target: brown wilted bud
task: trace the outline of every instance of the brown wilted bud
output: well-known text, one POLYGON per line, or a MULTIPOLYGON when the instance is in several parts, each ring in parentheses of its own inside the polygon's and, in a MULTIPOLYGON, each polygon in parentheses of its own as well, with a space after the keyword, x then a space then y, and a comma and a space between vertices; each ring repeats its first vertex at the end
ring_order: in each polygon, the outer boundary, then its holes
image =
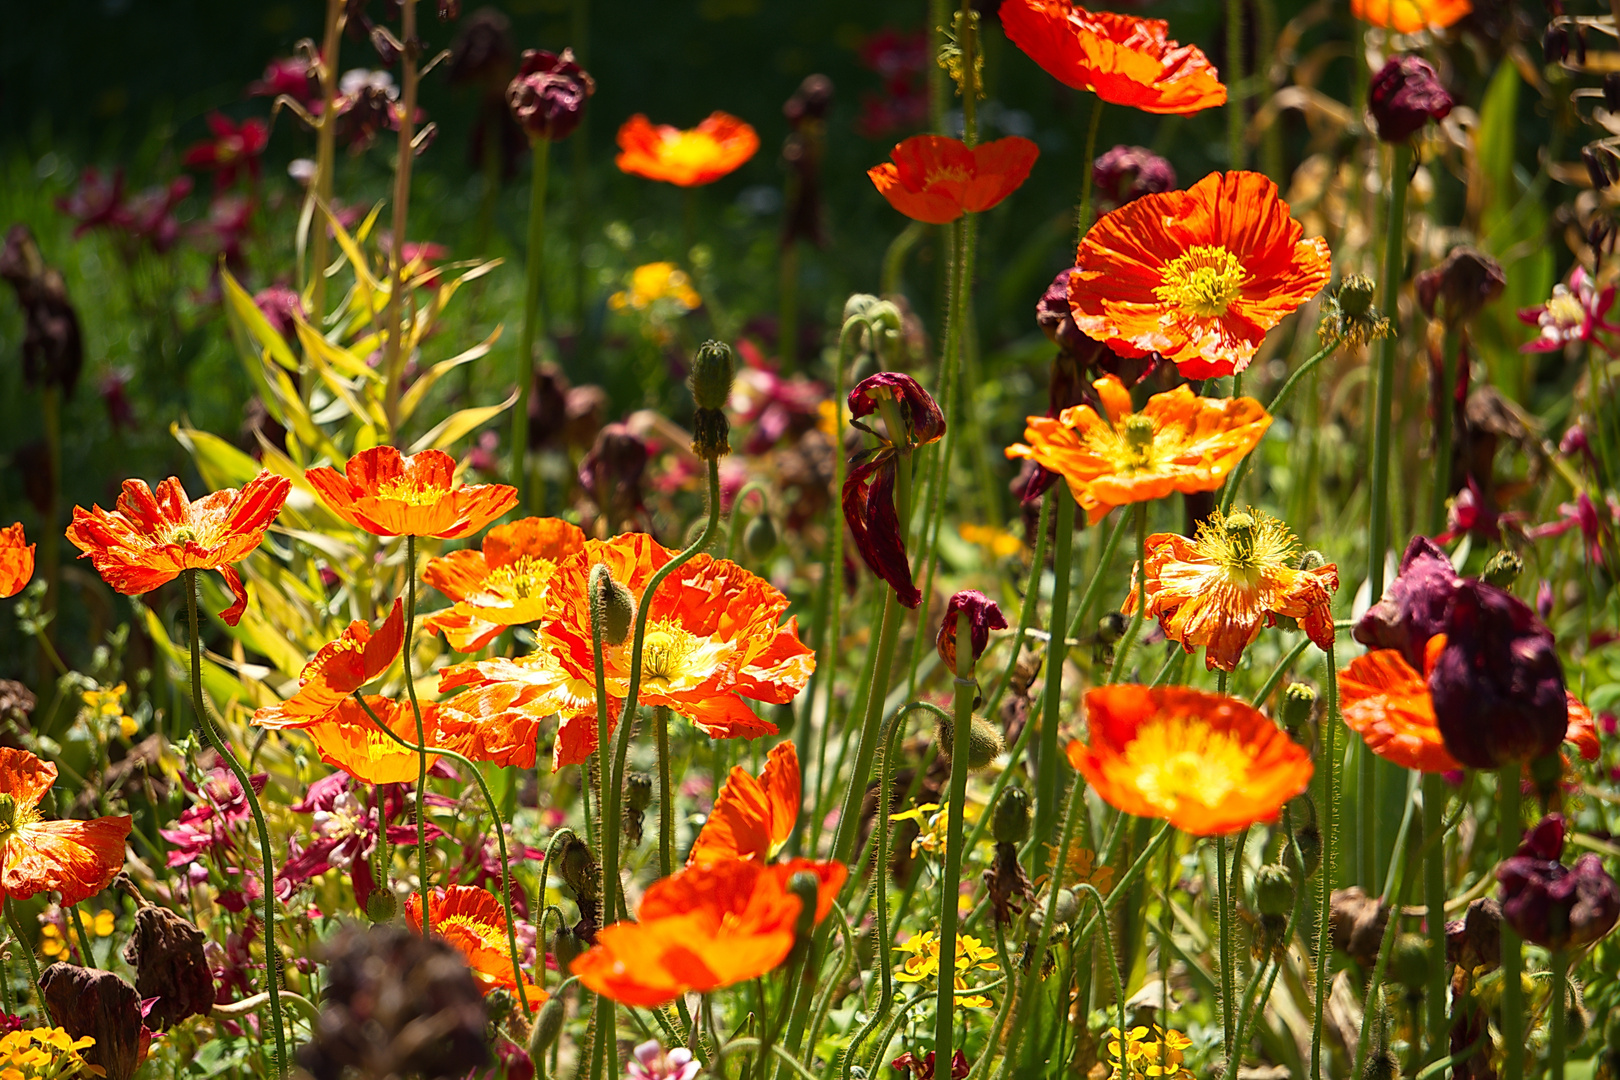
POLYGON ((620 521, 645 509, 641 484, 650 456, 650 451, 645 441, 623 423, 612 423, 601 428, 591 449, 580 462, 579 477, 581 487, 596 502, 602 513, 614 521, 620 521))
POLYGON ((1004 927, 1023 911, 1025 905, 1034 898, 1033 887, 1019 860, 1017 845, 1012 842, 999 842, 995 844, 992 866, 982 874, 997 923, 1004 927))
POLYGON ((1473 971, 1482 967, 1489 971, 1499 967, 1501 952, 1501 905, 1495 898, 1483 897, 1470 903, 1463 919, 1450 922, 1446 925, 1446 962, 1467 971, 1473 971))
POLYGON ((1377 898, 1369 896, 1358 885, 1332 892, 1330 908, 1330 927, 1334 948, 1347 954, 1359 964, 1370 969, 1376 961, 1391 909, 1377 898))
POLYGON ((574 936, 587 944, 594 944, 596 933, 601 924, 601 901, 600 897, 601 869, 589 847, 577 837, 571 835, 563 849, 560 861, 564 880, 573 892, 582 918, 571 930, 574 936))
POLYGON ((51 386, 60 388, 64 397, 71 397, 83 365, 83 342, 78 316, 69 298, 61 272, 47 265, 28 226, 16 223, 8 232, 0 256, 0 276, 13 286, 24 315, 24 333, 21 348, 25 384, 32 388, 51 386))
POLYGON ((207 1016, 215 1001, 215 985, 203 948, 205 937, 198 928, 180 915, 159 906, 144 905, 136 913, 134 931, 123 951, 124 958, 136 971, 135 987, 141 999, 158 998, 147 1015, 150 1026, 157 1030, 165 1030, 190 1016, 207 1016))
POLYGON ((509 83, 507 101, 513 117, 532 139, 560 140, 573 133, 581 122, 587 100, 595 91, 595 80, 576 63, 572 50, 565 48, 560 55, 541 50, 524 50, 518 75, 509 83))
POLYGON ((107 1080, 130 1080, 140 1062, 143 1025, 140 994, 130 984, 113 973, 56 962, 40 974, 40 987, 52 1021, 75 1038, 92 1037, 96 1042, 81 1053, 87 1062, 102 1069, 107 1080))
POLYGON ((1506 280, 1500 264, 1493 257, 1470 247, 1460 246, 1452 249, 1440 265, 1416 275, 1415 285, 1421 308, 1431 317, 1438 315, 1449 324, 1456 324, 1472 318, 1484 307, 1499 297, 1505 288, 1506 280))

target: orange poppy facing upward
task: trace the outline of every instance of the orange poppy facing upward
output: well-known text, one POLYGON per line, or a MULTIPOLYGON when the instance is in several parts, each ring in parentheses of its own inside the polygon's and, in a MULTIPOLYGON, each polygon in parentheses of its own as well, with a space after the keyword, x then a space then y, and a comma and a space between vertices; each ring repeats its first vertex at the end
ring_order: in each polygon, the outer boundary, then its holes
POLYGON ((1244 649, 1255 640, 1263 626, 1274 626, 1279 616, 1298 620, 1313 642, 1325 650, 1334 639, 1331 599, 1339 584, 1336 566, 1330 563, 1310 570, 1295 569, 1297 545, 1284 524, 1261 512, 1223 514, 1217 509, 1198 527, 1196 541, 1170 532, 1147 537, 1145 585, 1140 565, 1133 573, 1133 588, 1122 609, 1127 616, 1135 612, 1139 594, 1145 590, 1145 615, 1158 618, 1167 639, 1181 643, 1188 653, 1205 646, 1207 670, 1234 671, 1244 649))
POLYGON ((32 578, 35 565, 35 545, 26 543, 23 526, 20 522, 0 530, 0 599, 14 596, 24 588, 32 578))
POLYGON ((278 704, 257 709, 251 719, 255 725, 270 728, 302 727, 319 721, 341 705, 354 692, 383 674, 401 653, 404 637, 403 603, 396 599, 390 613, 374 635, 368 623, 362 620, 353 621, 336 640, 323 646, 301 671, 299 689, 293 696, 278 704))
POLYGON ((983 212, 1000 203, 1024 182, 1040 152, 1035 143, 1022 137, 1010 136, 970 148, 957 139, 934 135, 920 135, 904 140, 891 151, 892 162, 870 168, 867 174, 879 192, 896 210, 920 222, 946 224, 969 212, 983 212))
POLYGON ((620 151, 615 164, 623 172, 684 187, 700 186, 722 178, 737 169, 758 151, 759 137, 749 124, 722 111, 715 111, 694 129, 681 130, 669 125, 653 125, 644 114, 636 114, 622 125, 616 138, 620 151))
MULTIPOLYGON (((525 972, 514 973, 507 934, 509 928, 501 900, 482 888, 456 885, 446 888, 434 888, 430 895, 431 930, 459 951, 485 994, 500 988, 511 991, 515 1002, 518 982, 521 978, 529 1010, 536 1010, 549 999, 549 994, 532 982, 525 972)), ((413 893, 406 899, 406 920, 413 931, 421 934, 421 893, 413 893)))
POLYGON ((455 459, 440 450, 425 450, 408 459, 392 446, 377 446, 350 457, 343 474, 326 465, 306 470, 305 478, 334 513, 349 524, 378 536, 429 536, 447 539, 461 538, 476 533, 517 503, 517 491, 508 485, 460 485, 455 482, 455 459))
POLYGON ((757 779, 742 767, 734 767, 720 790, 711 811, 689 855, 687 865, 736 858, 768 861, 791 835, 800 810, 802 796, 800 767, 794 743, 785 741, 770 749, 764 770, 757 779))
POLYGON ((1424 30, 1449 27, 1473 11, 1470 0, 1350 0, 1351 14, 1356 18, 1373 26, 1394 30, 1399 33, 1408 34, 1424 30))
POLYGON ((1153 688, 1115 683, 1087 691, 1085 705, 1090 743, 1072 742, 1067 749, 1068 760, 1106 802, 1125 813, 1166 820, 1185 833, 1201 836, 1224 834, 1254 824, 1274 820, 1285 802, 1306 790, 1313 772, 1310 756, 1263 714, 1237 699, 1177 687, 1153 688))
MULTIPOLYGON (((356 700, 350 695, 319 720, 300 729, 312 739, 322 760, 346 772, 364 784, 416 783, 419 766, 418 754, 384 735, 356 700)), ((397 701, 382 696, 366 695, 366 702, 379 719, 393 732, 408 743, 417 744, 415 716, 409 701, 397 701)), ((439 726, 440 706, 424 701, 421 708, 425 746, 460 749, 446 742, 439 726)), ((428 768, 438 760, 436 755, 428 755, 428 768)))
POLYGON ((1181 374, 1190 379, 1230 375, 1245 370, 1268 331, 1322 289, 1331 276, 1331 254, 1324 238, 1303 239, 1303 227, 1293 219, 1274 182, 1262 174, 1241 171, 1209 174, 1189 190, 1147 194, 1103 216, 1082 240, 1069 282, 1069 302, 1078 329, 1125 357, 1138 357, 1154 351, 1177 364, 1181 374))
POLYGON ((1110 419, 1104 419, 1089 404, 1065 408, 1058 418, 1031 416, 1026 421, 1025 443, 1007 447, 1008 458, 1026 458, 1066 479, 1075 498, 1093 524, 1114 507, 1161 498, 1173 492, 1188 493, 1214 491, 1222 485, 1233 467, 1256 446, 1273 418, 1252 398, 1211 399, 1196 396, 1186 385, 1152 396, 1140 412, 1133 412, 1129 392, 1116 376, 1108 375, 1092 383, 1110 419))
POLYGON ((75 904, 103 890, 123 867, 126 841, 133 822, 129 815, 83 820, 43 820, 38 805, 57 778, 57 767, 24 750, 0 747, 0 901, 24 900, 43 892, 59 892, 63 904, 75 904))
POLYGON ((546 615, 546 585, 559 562, 583 548, 584 534, 581 528, 556 518, 529 517, 493 528, 483 538, 481 550, 462 549, 429 560, 423 570, 423 580, 455 602, 453 607, 423 620, 428 630, 443 632, 451 647, 459 652, 474 652, 484 647, 507 627, 536 622, 546 615))
POLYGON ((1227 103, 1227 90, 1203 52, 1195 46, 1183 46, 1168 38, 1167 22, 1107 12, 1091 12, 1066 0, 1010 0, 999 7, 1002 24, 1008 38, 1050 75, 1068 86, 1093 92, 1104 101, 1158 114, 1189 114, 1227 103))
POLYGON ((223 489, 191 502, 177 477, 160 482, 155 492, 139 479, 126 480, 113 511, 74 506, 72 523, 64 535, 90 559, 103 579, 118 592, 131 596, 150 592, 189 569, 219 569, 236 601, 219 615, 230 625, 236 625, 246 608, 247 593, 233 565, 255 550, 285 502, 291 482, 264 470, 239 489, 223 489))
POLYGON ((768 866, 753 860, 731 860, 693 865, 648 887, 636 922, 619 922, 600 929, 594 946, 572 962, 571 970, 587 988, 622 1004, 654 1008, 690 992, 704 993, 765 975, 781 964, 793 947, 802 906, 787 884, 796 872, 807 871, 818 877, 816 922, 826 916, 848 873, 842 863, 817 863, 801 859, 768 866))

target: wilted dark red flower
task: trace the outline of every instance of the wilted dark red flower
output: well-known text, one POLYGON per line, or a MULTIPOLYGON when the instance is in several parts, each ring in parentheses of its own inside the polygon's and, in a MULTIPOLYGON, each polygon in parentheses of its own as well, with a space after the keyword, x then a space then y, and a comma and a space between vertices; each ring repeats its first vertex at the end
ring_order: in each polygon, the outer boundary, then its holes
POLYGON ((1376 133, 1381 140, 1392 143, 1405 142, 1431 119, 1438 120, 1448 115, 1454 103, 1452 98, 1441 84, 1437 72, 1427 61, 1416 55, 1402 54, 1391 58, 1373 78, 1370 84, 1368 110, 1373 120, 1376 133))
POLYGON ((165 908, 148 904, 137 910, 134 931, 123 951, 124 958, 136 971, 136 988, 142 1000, 155 999, 146 1015, 156 1030, 163 1030, 191 1016, 208 1016, 216 1000, 214 983, 204 950, 204 935, 194 924, 165 908))
POLYGON ((1003 630, 1009 628, 1006 619, 996 603, 977 590, 962 590, 953 595, 949 600, 936 641, 936 647, 948 671, 955 673, 957 664, 957 639, 959 615, 965 612, 969 618, 973 659, 975 663, 981 657, 988 643, 990 630, 1003 630))
POLYGON ((1428 676, 1429 688, 1442 737, 1450 754, 1467 767, 1493 769, 1516 762, 1526 762, 1556 752, 1567 730, 1569 710, 1563 673, 1551 633, 1526 604, 1499 588, 1472 578, 1458 583, 1444 614, 1446 643, 1428 676))
POLYGON ((1501 886, 1502 916, 1524 939, 1552 950, 1583 946, 1604 937, 1620 918, 1620 890, 1595 853, 1584 855, 1570 868, 1559 862, 1564 847, 1565 823, 1562 814, 1549 814, 1527 833, 1516 853, 1497 868, 1497 878, 1501 886))
POLYGON ((0 250, 0 277, 12 285, 25 315, 22 348, 24 383, 30 387, 57 386, 65 397, 71 397, 83 364, 83 340, 77 313, 68 296, 62 273, 46 264, 29 228, 20 222, 11 227, 0 250))
POLYGON ((510 18, 494 7, 483 7, 471 13, 461 26, 452 44, 449 61, 448 80, 454 87, 479 84, 504 86, 509 77, 513 58, 510 18))
POLYGON ((249 84, 246 90, 248 97, 276 97, 284 95, 306 106, 320 99, 321 91, 314 67, 307 57, 296 55, 288 57, 272 59, 267 65, 261 79, 249 84))
POLYGON ((106 1080, 130 1080, 145 1054, 150 1038, 143 1021, 140 997, 134 987, 113 973, 56 962, 40 974, 39 985, 52 1020, 75 1038, 92 1037, 96 1042, 82 1052, 85 1061, 100 1068, 106 1080))
POLYGON ((507 102, 514 118, 533 139, 563 140, 575 130, 582 119, 586 101, 595 91, 594 79, 575 62, 573 50, 565 48, 560 55, 542 50, 524 50, 519 71, 507 89, 507 102))
POLYGON ((146 189, 131 198, 125 207, 121 220, 115 223, 127 230, 130 235, 149 244, 155 252, 161 254, 171 250, 181 237, 181 226, 173 211, 193 189, 193 180, 188 176, 178 176, 166 185, 146 189))
POLYGON ((945 421, 936 401, 911 377, 901 373, 881 372, 862 381, 849 393, 848 404, 857 426, 877 436, 877 432, 858 421, 878 411, 880 399, 894 400, 900 416, 903 433, 890 432, 885 424, 880 445, 855 457, 841 493, 842 508, 856 547, 869 568, 892 587, 903 606, 916 609, 922 598, 912 579, 894 498, 899 448, 891 439, 901 433, 910 449, 936 441, 944 435, 945 421))
POLYGON ((212 112, 206 119, 213 138, 192 146, 185 152, 184 163, 187 167, 213 173, 216 187, 229 187, 244 170, 254 181, 260 176, 260 158, 268 142, 269 128, 263 120, 250 118, 238 124, 219 112, 212 112))
MULTIPOLYGON (((890 1063, 891 1068, 905 1072, 910 1072, 916 1080, 934 1080, 935 1073, 936 1053, 930 1050, 922 1060, 910 1052, 903 1053, 890 1063)), ((961 1048, 953 1052, 951 1074, 952 1080, 965 1080, 970 1071, 970 1065, 961 1048)))
POLYGON ((1398 575, 1389 585, 1380 601, 1368 609, 1352 630, 1355 640, 1372 649, 1398 649, 1415 671, 1425 671, 1424 647, 1429 638, 1445 631, 1445 612, 1453 595, 1462 582, 1444 551, 1428 537, 1413 537, 1403 557, 1398 575))
POLYGON ((621 422, 605 425, 598 433, 594 445, 581 461, 578 474, 581 487, 596 503, 600 511, 613 522, 621 522, 645 509, 641 484, 650 456, 649 448, 643 439, 621 422))
POLYGON ((1169 191, 1176 187, 1176 173, 1169 161, 1145 148, 1137 146, 1117 145, 1094 160, 1092 173, 1094 186, 1099 196, 1117 207, 1144 195, 1169 191))
POLYGON ((1505 275, 1499 262, 1488 254, 1467 246, 1454 247, 1441 264, 1417 274, 1415 283, 1420 305, 1426 314, 1432 317, 1438 314, 1448 323, 1458 323, 1470 319, 1484 307, 1502 294, 1506 284, 1505 275))

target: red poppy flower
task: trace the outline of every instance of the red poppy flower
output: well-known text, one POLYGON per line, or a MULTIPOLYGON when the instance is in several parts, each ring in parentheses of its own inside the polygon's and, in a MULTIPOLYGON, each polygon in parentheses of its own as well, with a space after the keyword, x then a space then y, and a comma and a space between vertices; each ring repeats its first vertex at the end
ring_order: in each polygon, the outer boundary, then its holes
POLYGON ((0 598, 7 598, 15 595, 23 589, 32 578, 35 565, 35 545, 26 543, 23 526, 20 522, 0 530, 0 598))
POLYGON ((667 125, 653 125, 644 114, 636 114, 621 126, 617 138, 620 151, 614 162, 623 172, 686 187, 704 185, 728 175, 750 159, 758 151, 759 139, 754 129, 744 121, 717 110, 693 129, 683 130, 667 125))
MULTIPOLYGON (((445 889, 435 888, 430 895, 431 926, 434 932, 462 953, 474 977, 486 994, 499 988, 515 992, 521 978, 529 1010, 537 1010, 549 997, 548 993, 534 984, 524 972, 514 972, 510 954, 505 910, 497 897, 482 888, 456 885, 445 889)), ((412 930, 421 934, 421 893, 412 893, 406 900, 406 919, 412 930)))
POLYGON ((88 557, 104 580, 114 589, 128 596, 152 591, 188 569, 219 569, 235 597, 235 603, 219 615, 234 627, 247 607, 247 593, 233 565, 255 550, 285 502, 290 486, 288 479, 263 471, 239 489, 220 490, 192 503, 176 477, 161 481, 154 493, 142 480, 126 480, 114 510, 76 508, 65 536, 88 557))
POLYGON ((581 528, 556 518, 529 517, 493 528, 484 537, 481 550, 463 549, 429 560, 423 570, 423 580, 456 603, 452 608, 423 620, 427 629, 443 632, 452 648, 459 652, 475 652, 491 642, 504 628, 540 621, 547 612, 547 583, 561 560, 583 549, 585 536, 581 528))
POLYGON ((891 151, 892 162, 875 166, 866 173, 876 187, 895 209, 918 221, 941 224, 956 220, 964 213, 990 210, 1023 184, 1040 152, 1035 143, 1022 137, 1010 136, 970 148, 957 139, 934 135, 920 135, 904 140, 891 151))
POLYGON ((185 152, 184 163, 187 167, 214 173, 216 186, 225 187, 234 182, 239 172, 245 171, 256 181, 260 174, 260 159, 268 143, 269 127, 262 119, 250 118, 238 125, 222 113, 212 112, 206 119, 213 136, 211 140, 194 145, 185 152))
POLYGON ((1079 248, 1069 296, 1077 327, 1124 357, 1138 357, 1154 351, 1177 364, 1183 376, 1192 379, 1229 375, 1245 369, 1268 331, 1318 292, 1331 277, 1331 254, 1323 238, 1302 239, 1303 231, 1271 180, 1255 172, 1211 173, 1188 190, 1145 195, 1105 215, 1089 231, 1079 248))
POLYGON ((470 536, 516 505, 517 491, 508 485, 458 485, 455 481, 455 459, 439 450, 425 450, 407 460, 392 446, 378 446, 351 457, 342 474, 327 466, 306 470, 306 479, 333 511, 351 525, 380 536, 412 535, 454 539, 470 536))
POLYGON ((44 820, 37 807, 57 777, 57 766, 23 750, 0 746, 0 901, 24 900, 43 892, 59 892, 64 904, 75 904, 103 890, 123 867, 125 843, 133 822, 129 815, 104 817, 91 820, 44 820))
POLYGON ((323 719, 359 689, 383 674, 400 654, 404 638, 403 603, 397 598, 388 616, 374 635, 368 623, 362 620, 353 621, 336 640, 323 646, 300 673, 300 688, 293 696, 278 704, 255 710, 251 723, 266 728, 304 727, 323 719))
POLYGON ((1069 86, 1094 92, 1105 101, 1159 114, 1188 114, 1227 103, 1227 91, 1203 52, 1195 46, 1183 46, 1168 38, 1167 22, 1107 12, 1091 12, 1066 0, 1009 0, 999 8, 1006 36, 1050 75, 1069 86))
POLYGON ((771 748, 763 772, 757 779, 741 767, 734 767, 719 792, 712 809, 688 857, 688 865, 730 859, 754 859, 765 863, 791 835, 801 807, 801 772, 795 746, 790 740, 771 748))

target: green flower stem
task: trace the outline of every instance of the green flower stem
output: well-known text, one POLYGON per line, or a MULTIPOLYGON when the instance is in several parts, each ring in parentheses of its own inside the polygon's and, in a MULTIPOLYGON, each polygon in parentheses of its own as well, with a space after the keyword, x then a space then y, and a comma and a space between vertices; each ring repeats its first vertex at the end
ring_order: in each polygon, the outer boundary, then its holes
MULTIPOLYGON (((475 763, 456 751, 428 746, 423 743, 413 744, 399 736, 382 722, 359 691, 353 695, 377 729, 396 744, 416 752, 422 759, 429 753, 446 757, 461 763, 471 774, 491 815, 502 866, 502 883, 501 898, 505 913, 509 955, 517 988, 517 995, 526 1016, 529 1007, 521 976, 522 970, 515 935, 515 921, 511 900, 510 860, 504 833, 504 823, 491 792, 481 772, 475 763)), ((422 909, 424 928, 428 922, 427 892, 424 887, 422 909)), ((544 901, 544 881, 540 900, 544 901)), ((543 963, 539 974, 544 978, 543 963)))
POLYGON ((18 950, 23 954, 36 995, 38 1014, 43 1018, 48 1017, 43 992, 40 986, 40 974, 33 947, 25 935, 16 914, 14 902, 8 897, 3 900, 3 905, 5 918, 18 944, 18 950))
POLYGON ((741 524, 743 502, 749 494, 760 493, 762 501, 762 512, 768 512, 768 506, 764 502, 769 486, 758 480, 748 481, 732 499, 732 511, 729 517, 726 545, 726 559, 737 562, 745 529, 741 524))
POLYGON ((1293 646, 1281 659, 1258 691, 1251 697, 1251 704, 1257 709, 1261 708, 1284 677, 1312 643, 1307 636, 1293 646))
POLYGON ((1384 1014, 1383 988, 1395 936, 1401 920, 1399 914, 1404 907, 1410 877, 1406 873, 1406 850, 1412 816, 1412 801, 1408 798, 1407 809, 1398 832, 1388 880, 1380 901, 1385 905, 1393 905, 1385 927, 1371 978, 1364 996, 1365 1004, 1353 1076, 1364 1076, 1374 1024, 1383 1030, 1384 1014))
POLYGON ((422 898, 422 931, 425 938, 431 933, 430 906, 428 902, 429 878, 429 850, 426 837, 426 807, 425 802, 427 762, 425 731, 415 688, 412 659, 416 605, 416 536, 407 535, 407 586, 406 627, 402 652, 402 661, 408 698, 412 707, 417 739, 419 773, 416 794, 416 818, 419 858, 419 887, 422 898))
MULTIPOLYGON (((512 417, 511 482, 522 500, 528 491, 525 468, 528 448, 528 404, 533 378, 533 349, 544 319, 540 311, 544 260, 545 201, 549 174, 549 155, 551 140, 542 136, 530 139, 533 162, 531 182, 525 273, 525 294, 522 325, 515 367, 518 396, 512 417)), ((539 513, 543 508, 536 506, 530 508, 539 513)))
POLYGON ((1315 991, 1310 1068, 1310 1080, 1322 1080, 1322 1039, 1331 946, 1328 914, 1330 910, 1334 876, 1334 856, 1336 849, 1336 734, 1340 717, 1334 642, 1330 642, 1326 654, 1327 709, 1322 728, 1322 753, 1320 765, 1324 775, 1324 792, 1322 814, 1322 860, 1318 871, 1319 881, 1315 967, 1315 991))
POLYGON ((659 851, 660 877, 668 877, 674 870, 673 857, 674 823, 673 788, 671 777, 669 730, 670 708, 662 705, 655 708, 655 729, 658 763, 659 785, 658 789, 660 830, 659 851))
POLYGON ((1067 636, 1072 640, 1078 640, 1082 635, 1086 622, 1099 595, 1110 565, 1125 534, 1124 519, 1122 515, 1115 518, 1110 526, 1095 568, 1087 587, 1078 604, 1068 627, 1067 636))
POLYGON ((1226 104, 1228 159, 1228 170, 1245 169, 1244 107, 1242 59, 1244 48, 1244 0, 1226 0, 1226 81, 1228 88, 1228 100, 1226 104))
POLYGON ((984 708, 985 716, 996 716, 999 704, 1010 684, 1010 680, 1016 667, 1025 637, 1032 623, 1039 596, 1041 580, 1044 574, 1045 555, 1053 503, 1055 499, 1054 491, 1049 489, 1042 499, 1035 545, 1016 632, 1011 640, 1008 657, 1001 675, 984 708))
MULTIPOLYGON (((970 616, 964 611, 957 614, 953 733, 950 769, 945 860, 940 885, 940 909, 938 991, 935 1032, 936 1062, 951 1062, 954 1019, 955 956, 959 913, 959 887, 963 857, 963 828, 974 699, 978 691, 974 670, 970 616)), ((886 867, 880 866, 873 871, 878 877, 886 874, 886 867)), ((884 793, 879 792, 880 814, 884 793)))
POLYGON ((401 56, 402 78, 395 177, 393 190, 391 242, 391 261, 393 269, 384 323, 385 416, 390 437, 398 430, 399 408, 406 357, 404 347, 406 261, 403 252, 407 234, 406 228, 414 150, 413 135, 419 83, 419 48, 416 17, 416 0, 402 0, 401 41, 406 44, 401 56))
MULTIPOLYGON (((1522 1080, 1524 1066, 1524 1022, 1525 1010, 1521 977, 1523 965, 1521 936, 1504 920, 1501 925, 1501 964, 1502 974, 1501 1025, 1504 1059, 1501 1080, 1522 1080)), ((1522 838, 1520 803, 1521 762, 1514 761, 1497 770, 1498 804, 1498 856, 1503 862, 1514 854, 1522 838)))
POLYGON ((1564 1080, 1567 1035, 1567 976, 1569 968, 1569 952, 1563 949, 1553 949, 1550 956, 1551 992, 1549 1032, 1549 1080, 1564 1080))
MULTIPOLYGON (((184 571, 190 638, 190 676, 192 703, 199 731, 234 775, 242 789, 258 834, 261 859, 267 988, 270 995, 271 1021, 276 1049, 275 1068, 278 1076, 286 1077, 288 1065, 283 1014, 280 998, 280 966, 275 944, 275 863, 265 819, 249 775, 230 748, 222 733, 216 729, 206 710, 202 690, 200 639, 198 616, 198 571, 193 568, 184 571)), ((9 900, 5 908, 20 942, 26 941, 17 926, 9 900)), ((23 947, 37 988, 38 976, 30 948, 23 947)))
MULTIPOLYGON (((1034 732, 1035 725, 1026 723, 1018 738, 1008 752, 1008 765, 998 775, 986 800, 986 806, 995 806, 1005 789, 1018 773, 1018 765, 1034 732)), ((973 851, 989 830, 991 822, 991 815, 981 813, 966 841, 966 850, 973 851)), ((982 901, 974 916, 988 904, 987 899, 982 901)), ((992 714, 987 708, 986 713, 992 714)))
POLYGON ((1431 405, 1434 411, 1435 453, 1435 476, 1428 516, 1428 532, 1433 535, 1443 531, 1446 520, 1446 504, 1449 492, 1453 453, 1452 425, 1454 404, 1453 400, 1459 360, 1460 337, 1458 331, 1447 324, 1442 346, 1442 367, 1439 391, 1431 405))
POLYGON ((1217 839, 1218 920, 1219 952, 1221 987, 1221 1015, 1226 1076, 1235 1076, 1236 1061, 1234 1050, 1235 1025, 1234 1014, 1234 967, 1235 959, 1231 945, 1231 918, 1232 902, 1228 872, 1228 844, 1226 835, 1222 834, 1217 839))
POLYGON ((1067 638, 1060 632, 1066 624, 1072 566, 1075 502, 1065 489, 1057 493, 1056 536, 1053 595, 1048 620, 1049 634, 1044 665, 1044 685, 1034 811, 1031 837, 1034 843, 1031 865, 1032 876, 1039 877, 1046 869, 1046 842, 1056 824, 1062 797, 1063 772, 1059 762, 1059 717, 1062 701, 1063 663, 1067 653, 1067 638))
POLYGON ((1134 505, 1135 522, 1137 537, 1137 560, 1132 584, 1139 592, 1133 615, 1125 633, 1117 644, 1107 681, 1111 683, 1118 682, 1124 669, 1125 659, 1140 632, 1144 617, 1146 604, 1141 585, 1141 577, 1145 563, 1147 527, 1147 502, 1139 502, 1134 505))
MULTIPOLYGON (((1268 413, 1275 417, 1287 403, 1298 386, 1322 361, 1336 352, 1343 339, 1335 335, 1317 352, 1302 363, 1283 384, 1266 407, 1268 413)), ((1224 486, 1220 500, 1220 507, 1223 513, 1230 510, 1241 482, 1255 454, 1251 453, 1243 458, 1234 468, 1224 486)))
POLYGON ((890 819, 883 793, 888 793, 892 780, 892 768, 905 718, 915 709, 921 708, 933 712, 941 721, 948 716, 943 710, 929 702, 915 701, 898 710, 887 726, 883 744, 883 754, 879 762, 879 799, 875 827, 878 843, 873 875, 874 904, 879 958, 880 999, 878 1005, 878 1015, 886 1015, 892 1002, 892 935, 888 928, 888 875, 890 819))
POLYGON ((83 962, 84 966, 91 968, 97 967, 90 941, 84 927, 80 912, 77 904, 63 905, 65 914, 73 925, 78 942, 80 950, 84 958, 83 962))
POLYGON ((1090 116, 1081 164, 1081 192, 1076 214, 1076 245, 1082 244, 1092 223, 1094 170, 1093 165, 1096 155, 1096 144, 1105 102, 1101 97, 1094 95, 1093 107, 1090 116))
MULTIPOLYGON (((1396 333, 1380 339, 1374 387, 1369 538, 1368 593, 1375 599, 1383 594, 1385 582, 1385 561, 1390 542, 1390 466, 1396 333)), ((1396 316, 1400 281, 1404 265, 1403 250, 1405 205, 1411 169, 1411 148, 1403 143, 1392 147, 1392 166, 1382 288, 1382 308, 1392 319, 1396 316)), ((1357 792, 1370 806, 1372 795, 1370 789, 1357 792)))
MULTIPOLYGON (((1432 840, 1442 829, 1445 794, 1443 777, 1438 773, 1424 773, 1421 782, 1424 836, 1428 844, 1424 864, 1424 896, 1426 908, 1426 928, 1431 957, 1444 957, 1446 945, 1444 906, 1446 897, 1444 840, 1432 840)), ((1449 980, 1445 964, 1431 963, 1427 989, 1427 1011, 1428 1061, 1438 1060, 1449 1054, 1449 1024, 1447 1019, 1446 1002, 1449 980)))

